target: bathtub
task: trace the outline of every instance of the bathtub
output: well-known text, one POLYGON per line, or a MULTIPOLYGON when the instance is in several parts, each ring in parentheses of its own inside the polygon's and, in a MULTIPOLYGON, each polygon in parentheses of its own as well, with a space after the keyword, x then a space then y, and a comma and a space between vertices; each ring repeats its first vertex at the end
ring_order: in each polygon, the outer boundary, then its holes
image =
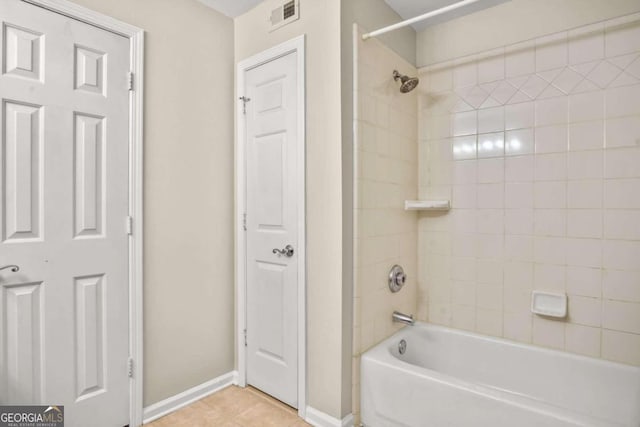
POLYGON ((402 426, 417 427, 471 427, 616 426, 640 427, 640 368, 555 351, 423 323, 417 323, 403 329, 388 339, 366 352, 361 359, 361 413, 363 426, 371 427, 402 426), (400 340, 406 340, 406 349, 403 355, 399 353, 400 340))

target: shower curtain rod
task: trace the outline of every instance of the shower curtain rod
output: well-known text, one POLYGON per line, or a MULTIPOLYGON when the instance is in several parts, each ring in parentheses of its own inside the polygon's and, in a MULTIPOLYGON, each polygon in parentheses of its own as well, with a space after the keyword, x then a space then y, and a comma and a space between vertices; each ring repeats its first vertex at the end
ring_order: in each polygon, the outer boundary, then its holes
POLYGON ((362 35, 362 39, 364 40, 381 35, 394 30, 408 26, 412 24, 447 12, 479 1, 481 0, 463 0, 461 1, 441 8, 406 20, 380 29, 366 34, 362 35))

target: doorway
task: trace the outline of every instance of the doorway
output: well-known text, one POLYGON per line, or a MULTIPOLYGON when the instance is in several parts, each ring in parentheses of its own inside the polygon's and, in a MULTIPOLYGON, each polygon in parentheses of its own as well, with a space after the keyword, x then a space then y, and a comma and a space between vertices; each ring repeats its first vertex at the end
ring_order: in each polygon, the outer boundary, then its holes
POLYGON ((306 398, 305 384, 305 187, 304 90, 304 37, 300 37, 238 63, 238 144, 236 153, 237 169, 237 210, 238 214, 237 253, 238 354, 241 385, 249 384, 296 408, 303 416, 306 398))
POLYGON ((141 64, 141 31, 67 2, 52 2, 5 0, 0 2, 2 63, 0 81, 2 147, 0 151, 1 211, 0 269, 0 294, 0 404, 64 405, 66 426, 119 426, 140 424, 141 400, 139 375, 134 375, 133 364, 141 359, 141 280, 141 193, 133 189, 139 186, 141 159, 134 154, 141 144, 141 124, 134 116, 141 112, 142 98, 128 83, 141 64))

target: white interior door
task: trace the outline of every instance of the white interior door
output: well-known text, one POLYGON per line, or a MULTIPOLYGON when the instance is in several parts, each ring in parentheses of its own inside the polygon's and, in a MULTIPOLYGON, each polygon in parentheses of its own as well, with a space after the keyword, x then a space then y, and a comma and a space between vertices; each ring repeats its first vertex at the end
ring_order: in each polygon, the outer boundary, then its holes
POLYGON ((286 403, 297 408, 298 400, 298 287, 299 250, 296 246, 298 241, 298 209, 303 189, 298 176, 298 153, 303 143, 298 136, 298 97, 297 52, 293 52, 249 70, 245 74, 246 119, 247 247, 247 293, 246 297, 247 317, 246 345, 247 349, 247 382, 286 403))
POLYGON ((0 266, 15 264, 21 269, 17 272, 0 270, 0 404, 47 404, 65 405, 66 426, 123 426, 129 423, 129 381, 127 371, 129 348, 128 275, 128 238, 125 223, 128 212, 128 99, 129 39, 17 0, 0 0, 2 62, 0 78, 1 117, 0 184, 0 266))

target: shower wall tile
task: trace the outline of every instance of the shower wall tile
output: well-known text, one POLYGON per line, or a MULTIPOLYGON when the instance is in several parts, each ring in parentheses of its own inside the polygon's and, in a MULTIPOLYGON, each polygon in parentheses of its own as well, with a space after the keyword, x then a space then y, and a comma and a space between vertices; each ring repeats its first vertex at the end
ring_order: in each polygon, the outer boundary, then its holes
POLYGON ((569 123, 575 123, 585 121, 590 121, 602 119, 604 118, 604 94, 601 90, 596 92, 592 92, 569 95, 569 123))
POLYGON ((607 150, 605 158, 605 178, 635 178, 640 177, 640 146, 636 147, 607 150))
POLYGON ((568 53, 567 32, 563 32, 536 39, 536 72, 554 69, 567 65, 568 53))
POLYGON ((470 57, 468 58, 464 58, 457 62, 453 72, 453 81, 454 89, 470 86, 475 86, 478 82, 477 63, 474 57, 470 57))
POLYGON ((618 362, 637 365, 640 358, 640 335, 605 329, 602 329, 602 352, 601 357, 618 362))
POLYGON ((606 120, 606 144, 607 148, 622 147, 633 147, 637 145, 640 140, 640 116, 632 116, 628 117, 616 118, 606 120))
POLYGON ((517 103, 519 104, 507 105, 505 108, 505 129, 510 130, 524 128, 530 128, 534 126, 535 120, 535 104, 532 102, 517 103))
POLYGON ((419 88, 419 139, 431 148, 421 151, 418 167, 420 197, 449 198, 453 209, 446 214, 418 214, 419 319, 505 338, 640 366, 640 160, 640 13, 619 19, 591 25, 421 69, 420 76, 433 82, 419 88), (530 314, 530 291, 536 289, 567 293, 569 302, 568 317, 560 321, 530 314), (443 130, 449 123, 450 135, 443 130), (450 158, 441 154, 449 150, 450 158))
POLYGON ((505 48, 505 71, 507 79, 515 77, 529 75, 535 72, 535 41, 527 41, 525 42, 512 45, 505 48))
POLYGON ((567 124, 568 108, 568 102, 567 97, 558 97, 554 98, 537 100, 535 103, 535 124, 537 127, 560 124, 567 124))
POLYGON ((601 59, 604 57, 604 23, 598 23, 591 25, 585 26, 575 30, 569 31, 568 35, 569 39, 569 45, 568 43, 569 64, 572 65, 582 64, 601 59))
MULTIPOLYGON (((460 121, 448 114, 429 115, 429 126, 420 129, 420 144, 418 140, 418 91, 401 95, 398 85, 392 78, 394 68, 404 74, 416 76, 417 70, 377 40, 371 39, 365 43, 359 42, 358 77, 356 84, 357 112, 355 146, 355 185, 356 191, 354 221, 355 237, 353 362, 353 402, 354 414, 357 419, 359 404, 359 376, 361 354, 399 329, 400 325, 392 323, 391 314, 395 310, 407 313, 417 313, 417 301, 428 303, 418 292, 418 275, 417 252, 419 235, 417 214, 404 211, 404 201, 417 199, 419 185, 423 187, 451 185, 453 177, 453 157, 450 139, 453 131, 458 132, 460 121), (389 269, 395 264, 402 264, 408 276, 407 283, 400 293, 391 294, 387 281, 389 269), (426 170, 418 171, 418 162, 426 166, 426 170)), ((421 85, 438 91, 451 89, 451 70, 421 78, 421 85)), ((431 237, 441 252, 450 254, 448 241, 435 234, 431 237)), ((469 124, 476 125, 476 112, 472 110, 469 124)), ((475 127, 463 131, 475 139, 475 127)), ((449 287, 443 287, 444 291, 449 292, 449 287)))
POLYGON ((564 123, 559 125, 555 125, 539 127, 535 128, 535 150, 536 154, 563 152, 567 151, 568 147, 567 134, 567 127, 564 123))
POLYGON ((608 299, 613 300, 626 301, 640 303, 640 272, 609 270, 604 273, 603 286, 603 296, 608 299))
MULTIPOLYGON (((604 213, 604 237, 608 239, 623 239, 640 240, 640 210, 606 210, 604 213)), ((640 290, 640 281, 638 287, 640 290)))
POLYGON ((504 122, 504 107, 496 107, 492 108, 488 108, 482 109, 478 111, 478 133, 487 133, 503 131, 505 129, 504 122))
POLYGON ((598 298, 602 295, 603 283, 603 271, 598 268, 572 266, 568 266, 566 271, 567 271, 566 291, 570 295, 593 297, 598 298))
POLYGON ((505 178, 507 182, 528 182, 533 181, 534 173, 534 156, 527 155, 525 156, 521 156, 505 158, 505 178))
POLYGON ((565 349, 570 352, 591 357, 600 357, 601 339, 601 329, 597 327, 592 327, 569 323, 567 323, 565 331, 565 349))
POLYGON ((599 179, 603 177, 604 154, 604 150, 594 150, 592 151, 584 151, 570 152, 567 157, 568 161, 568 169, 567 173, 570 180, 578 180, 599 179))
POLYGON ((498 81, 504 79, 505 68, 504 49, 502 48, 480 54, 478 58, 478 84, 486 83, 498 81))
MULTIPOLYGON (((569 147, 569 151, 574 151, 600 149, 604 148, 604 121, 595 121, 593 122, 586 122, 570 124, 568 129, 569 133, 568 137, 569 147)), ((612 136, 615 140, 618 136, 612 136)))
POLYGON ((603 218, 601 210, 595 209, 586 209, 582 210, 578 209, 572 209, 567 211, 567 237, 590 238, 602 238, 603 218))

